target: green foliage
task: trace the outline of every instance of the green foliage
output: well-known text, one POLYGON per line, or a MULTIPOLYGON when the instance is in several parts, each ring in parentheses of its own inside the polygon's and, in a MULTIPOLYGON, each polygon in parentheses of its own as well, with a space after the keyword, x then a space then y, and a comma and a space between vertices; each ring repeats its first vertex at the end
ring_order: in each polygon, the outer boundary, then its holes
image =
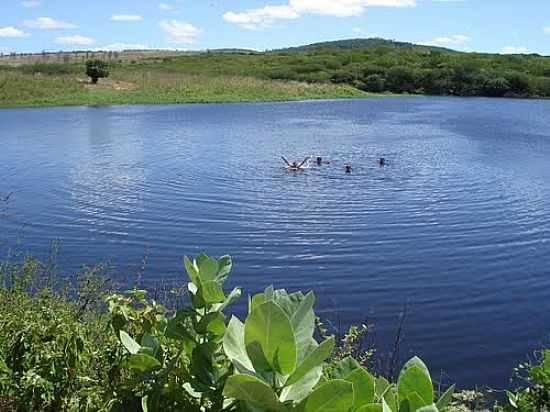
POLYGON ((4 286, 0 290, 0 300, 4 308, 0 317, 0 366, 0 411, 98 411, 106 407, 110 389, 109 376, 112 352, 116 350, 116 341, 107 333, 107 319, 99 313, 88 311, 92 298, 86 292, 86 304, 80 299, 68 301, 64 296, 44 286, 35 296, 26 291, 32 290, 36 274, 43 274, 41 263, 27 258, 21 267, 3 264, 0 277, 4 279, 4 286))
POLYGON ((223 310, 240 297, 240 289, 235 289, 226 296, 223 290, 223 285, 231 269, 231 258, 226 257, 216 260, 204 254, 191 261, 186 257, 183 262, 190 280, 187 287, 191 305, 170 313, 165 307, 157 302, 148 300, 146 291, 134 290, 122 295, 113 295, 108 298, 109 310, 112 317, 112 326, 125 351, 122 364, 131 377, 125 393, 132 393, 129 398, 121 401, 121 409, 126 410, 138 400, 145 412, 179 409, 193 411, 205 405, 213 410, 221 410, 224 400, 221 393, 229 372, 229 363, 223 354, 222 343, 226 328, 223 310))
POLYGON ((518 373, 528 386, 516 393, 506 392, 511 408, 516 411, 525 412, 531 411, 544 412, 550 411, 550 350, 545 350, 542 354, 540 361, 534 364, 522 364, 518 369, 518 373))
POLYGON ((155 103, 265 101, 369 96, 360 90, 400 93, 420 93, 436 95, 550 97, 550 58, 536 55, 508 56, 477 53, 462 53, 441 49, 389 42, 379 39, 372 42, 354 41, 301 49, 248 54, 226 53, 200 53, 160 59, 144 59, 134 62, 112 63, 109 68, 110 78, 124 85, 107 84, 89 88, 74 76, 76 65, 44 64, 14 68, 0 67, 0 106, 130 103, 155 103))
POLYGON ((361 88, 366 91, 376 93, 380 93, 385 90, 385 86, 386 80, 381 75, 377 74, 371 74, 365 78, 364 83, 361 88))
POLYGON ((93 84, 97 83, 99 78, 105 78, 109 76, 109 67, 107 63, 101 60, 88 60, 86 63, 86 75, 91 78, 93 84))
POLYGON ((362 344, 369 329, 365 326, 353 327, 340 341, 329 335, 314 314, 315 297, 313 293, 289 292, 271 287, 249 298, 246 317, 243 322, 235 316, 228 317, 225 312, 241 295, 240 289, 224 290, 232 268, 231 257, 215 259, 203 254, 193 259, 185 258, 183 263, 188 277, 186 306, 173 308, 151 299, 147 291, 135 289, 122 293, 105 295, 106 311, 97 304, 103 283, 93 279, 97 273, 92 268, 69 293, 56 293, 55 281, 39 282, 36 277, 48 274, 47 266, 28 258, 20 264, 0 264, 0 299, 4 308, 0 317, 0 364, 0 411, 76 412, 171 411, 208 412, 386 412, 550 411, 550 350, 545 351, 539 362, 521 366, 518 370, 526 385, 515 392, 508 392, 509 406, 493 406, 476 391, 454 393, 454 385, 442 393, 437 393, 426 365, 418 358, 412 358, 401 368, 396 384, 374 374, 367 367, 373 351, 362 344))
POLYGON ((484 93, 488 96, 493 97, 501 97, 512 90, 509 82, 504 78, 496 78, 494 79, 489 79, 484 83, 483 88, 484 93))

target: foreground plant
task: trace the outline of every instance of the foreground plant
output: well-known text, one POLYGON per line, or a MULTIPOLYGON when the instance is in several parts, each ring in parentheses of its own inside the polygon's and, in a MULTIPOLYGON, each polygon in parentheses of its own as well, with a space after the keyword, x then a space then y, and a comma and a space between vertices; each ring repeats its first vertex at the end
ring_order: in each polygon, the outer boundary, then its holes
POLYGON ((175 412, 432 412, 445 411, 453 393, 454 386, 437 399, 428 369, 420 359, 414 357, 403 367, 396 385, 372 374, 362 365, 369 355, 358 345, 367 328, 352 329, 336 349, 335 338, 316 328, 314 293, 290 292, 269 287, 263 292, 249 298, 248 313, 244 322, 233 316, 229 322, 224 310, 242 295, 238 287, 226 294, 224 284, 232 268, 231 257, 216 259, 203 254, 192 260, 185 258, 183 262, 189 278, 187 285, 188 305, 175 311, 151 298, 145 290, 132 290, 122 294, 110 294, 105 298, 109 312, 106 317, 95 304, 90 307, 89 282, 76 294, 82 303, 72 303, 47 290, 35 295, 24 290, 29 271, 38 266, 26 264, 18 275, 9 277, 12 289, 0 289, 0 297, 10 310, 0 316, 0 327, 9 333, 0 334, 0 410, 6 411, 175 412))
POLYGON ((244 324, 234 316, 231 320, 224 341, 224 350, 234 366, 236 373, 228 379, 223 394, 240 402, 240 410, 257 411, 283 411, 318 412, 340 411, 345 412, 414 412, 444 411, 452 398, 453 386, 436 402, 431 378, 427 368, 419 358, 412 358, 402 370, 397 385, 393 385, 384 379, 375 377, 352 358, 345 358, 338 362, 327 378, 323 376, 323 370, 336 342, 333 337, 319 343, 314 339, 315 317, 313 310, 315 299, 313 293, 305 295, 298 293, 289 294, 284 290, 275 290, 271 287, 250 299, 248 316, 244 324))
POLYGON ((550 411, 550 350, 545 350, 539 362, 535 364, 528 364, 520 365, 518 372, 521 378, 526 382, 527 386, 516 393, 511 392, 507 392, 507 396, 511 409, 515 411, 526 412, 532 411, 543 412, 550 411))
POLYGON ((223 285, 233 265, 229 256, 216 260, 204 254, 192 261, 185 257, 184 262, 189 278, 188 289, 191 305, 170 314, 165 307, 154 301, 148 302, 145 291, 131 291, 126 296, 116 295, 109 298, 109 305, 113 318, 113 326, 127 352, 124 364, 131 372, 136 385, 133 389, 134 394, 141 398, 142 411, 159 411, 176 406, 185 406, 188 410, 197 409, 221 410, 223 406, 222 389, 230 372, 230 365, 222 350, 222 341, 226 329, 224 309, 240 297, 240 289, 236 288, 226 296, 223 290, 223 285))

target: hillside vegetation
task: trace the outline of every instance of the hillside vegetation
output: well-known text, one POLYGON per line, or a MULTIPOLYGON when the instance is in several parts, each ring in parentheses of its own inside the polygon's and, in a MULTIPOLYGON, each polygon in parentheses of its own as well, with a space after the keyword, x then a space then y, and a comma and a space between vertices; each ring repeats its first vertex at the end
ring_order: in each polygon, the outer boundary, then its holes
POLYGON ((370 93, 414 94, 507 97, 550 97, 550 58, 537 55, 502 55, 458 52, 444 49, 376 39, 322 43, 296 48, 255 54, 237 50, 230 50, 160 57, 149 57, 135 60, 109 59, 111 77, 94 89, 88 86, 82 63, 40 63, 16 66, 0 66, 0 106, 121 103, 160 103, 262 101, 354 97, 365 97, 370 93))

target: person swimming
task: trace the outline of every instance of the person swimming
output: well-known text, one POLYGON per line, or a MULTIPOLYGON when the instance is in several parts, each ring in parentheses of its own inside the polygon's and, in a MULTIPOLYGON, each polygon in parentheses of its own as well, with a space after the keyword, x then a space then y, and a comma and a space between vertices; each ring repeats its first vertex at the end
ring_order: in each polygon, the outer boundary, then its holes
POLYGON ((316 162, 318 166, 321 166, 323 164, 330 164, 330 161, 324 161, 322 157, 319 156, 316 158, 316 162))
POLYGON ((386 164, 386 162, 385 157, 384 159, 383 157, 379 159, 379 165, 381 166, 385 166, 386 164))
POLYGON ((291 163, 283 156, 281 156, 282 160, 285 162, 289 169, 293 171, 304 170, 308 168, 309 168, 309 166, 308 161, 309 163, 310 157, 309 156, 304 159, 301 163, 296 162, 298 161, 294 161, 291 163))
POLYGON ((351 173, 353 169, 352 166, 353 165, 347 164, 345 167, 345 172, 347 173, 351 173))

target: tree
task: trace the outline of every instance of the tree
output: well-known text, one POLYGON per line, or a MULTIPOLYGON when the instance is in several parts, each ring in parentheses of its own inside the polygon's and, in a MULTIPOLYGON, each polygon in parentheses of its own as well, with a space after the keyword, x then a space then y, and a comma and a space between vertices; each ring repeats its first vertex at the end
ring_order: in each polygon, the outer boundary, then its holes
POLYGON ((498 78, 490 79, 485 82, 484 87, 484 91, 487 96, 494 97, 501 97, 510 91, 510 85, 508 81, 504 78, 498 78))
POLYGON ((384 91, 385 87, 385 79, 380 75, 376 74, 372 74, 372 75, 367 76, 362 87, 365 91, 376 93, 379 93, 384 91))
POLYGON ((396 93, 406 92, 411 93, 416 90, 416 85, 417 75, 413 69, 409 67, 403 66, 395 66, 388 71, 388 75, 386 83, 388 89, 393 92, 396 93))
POLYGON ((531 90, 528 77, 524 74, 520 72, 511 72, 507 73, 505 77, 508 82, 510 86, 510 91, 515 94, 520 95, 526 95, 530 94, 531 90))
POLYGON ((108 64, 100 60, 88 60, 86 63, 86 74, 90 77, 93 84, 97 83, 99 78, 105 78, 109 76, 109 69, 108 64))

